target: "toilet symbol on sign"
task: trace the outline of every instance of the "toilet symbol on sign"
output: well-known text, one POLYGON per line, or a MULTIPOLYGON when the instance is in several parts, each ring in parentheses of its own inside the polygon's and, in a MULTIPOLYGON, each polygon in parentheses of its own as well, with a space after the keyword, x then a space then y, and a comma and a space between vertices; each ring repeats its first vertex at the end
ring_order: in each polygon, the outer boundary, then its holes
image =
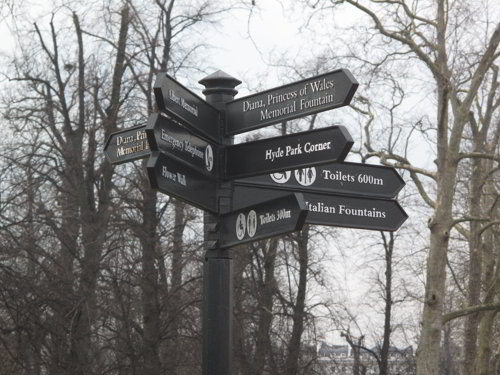
POLYGON ((251 210, 248 215, 247 220, 247 232, 249 236, 249 237, 253 237, 255 235, 257 227, 257 216, 255 211, 253 210, 251 210))
POLYGON ((246 221, 245 214, 241 213, 240 213, 237 218, 236 223, 236 236, 238 240, 242 240, 244 238, 246 229, 246 221))
POLYGON ((315 167, 310 167, 306 168, 303 168, 295 170, 295 177, 298 183, 303 186, 308 186, 314 183, 314 182, 316 178, 316 171, 315 167))

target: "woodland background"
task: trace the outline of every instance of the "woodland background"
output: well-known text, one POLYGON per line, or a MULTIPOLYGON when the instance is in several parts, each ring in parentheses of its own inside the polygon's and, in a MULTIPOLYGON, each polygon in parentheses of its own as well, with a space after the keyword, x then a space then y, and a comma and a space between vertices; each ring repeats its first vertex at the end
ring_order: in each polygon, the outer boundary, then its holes
MULTIPOLYGON (((388 375, 389 348, 414 348, 417 359, 409 358, 408 374, 500 374, 500 233, 499 170, 500 100, 499 81, 500 5, 488 0, 338 0, 282 1, 284 18, 291 11, 302 13, 302 33, 315 28, 305 53, 298 56, 281 49, 266 57, 269 69, 244 82, 249 93, 347 66, 361 84, 350 107, 272 127, 265 136, 337 124, 346 125, 356 141, 350 160, 394 166, 408 183, 397 199, 411 217, 396 234, 310 226, 295 234, 242 246, 234 250, 234 348, 235 374, 322 374, 314 348, 322 341, 340 340, 355 349, 366 348, 377 358, 377 374, 388 375), (336 18, 346 10, 355 16, 350 26, 336 18), (280 82, 265 80, 273 74, 280 82)), ((32 16, 30 2, 0 1, 1 15, 17 44, 14 52, 1 55, 0 80, 0 374, 27 375, 54 374, 145 375, 201 373, 201 269, 204 255, 201 211, 149 189, 144 160, 113 167, 103 157, 102 146, 111 132, 143 123, 155 109, 152 88, 157 72, 165 71, 199 93, 198 80, 211 73, 206 55, 216 49, 203 36, 210 27, 224 27, 223 19, 238 14, 242 22, 249 22, 260 13, 261 1, 199 1, 183 0, 56 2, 45 7, 42 15, 32 16)), ((253 132, 244 139, 262 138, 264 132, 253 132)))

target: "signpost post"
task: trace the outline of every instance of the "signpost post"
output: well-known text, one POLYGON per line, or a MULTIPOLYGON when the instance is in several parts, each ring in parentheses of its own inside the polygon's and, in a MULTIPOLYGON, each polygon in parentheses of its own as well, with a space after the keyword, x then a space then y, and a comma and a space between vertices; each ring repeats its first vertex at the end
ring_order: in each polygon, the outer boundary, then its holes
POLYGON ((348 105, 359 85, 348 70, 341 69, 235 100, 235 87, 242 82, 220 71, 199 81, 205 88, 206 101, 165 73, 160 73, 153 88, 159 112, 151 115, 147 125, 124 130, 111 134, 103 149, 110 163, 120 164, 149 156, 147 171, 152 187, 204 210, 205 260, 203 270, 203 330, 202 375, 230 375, 232 371, 232 258, 231 247, 301 229, 304 223, 376 230, 396 231, 408 217, 394 198, 405 183, 393 168, 353 163, 342 163, 354 142, 344 126, 336 126, 234 145, 231 136, 265 126, 348 105))

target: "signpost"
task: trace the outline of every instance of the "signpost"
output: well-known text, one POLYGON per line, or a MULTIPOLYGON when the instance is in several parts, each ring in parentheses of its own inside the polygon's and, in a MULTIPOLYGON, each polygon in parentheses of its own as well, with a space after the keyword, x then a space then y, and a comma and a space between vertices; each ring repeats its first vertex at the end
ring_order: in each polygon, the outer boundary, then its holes
POLYGON ((183 200, 192 205, 197 207, 214 213, 218 212, 216 193, 217 187, 217 180, 213 179, 183 163, 162 153, 153 152, 147 163, 147 170, 151 186, 165 194, 171 195, 183 200))
POLYGON ((343 126, 333 126, 325 128, 278 137, 266 139, 229 146, 225 149, 225 179, 233 179, 288 169, 331 162, 344 160, 353 143, 351 136, 343 126))
MULTIPOLYGON (((305 223, 309 224, 355 228, 371 230, 390 231, 396 231, 404 222, 408 216, 396 200, 376 199, 369 197, 360 197, 331 194, 325 194, 304 192, 303 195, 309 212, 305 223)), ((263 200, 277 199, 284 196, 289 193, 280 190, 245 186, 235 186, 233 197, 233 207, 236 209, 254 204, 263 200)))
POLYGON ((193 130, 204 135, 214 141, 220 141, 220 112, 211 105, 171 77, 165 73, 159 73, 154 86, 154 92, 157 105, 160 111, 169 113, 185 121, 193 130))
POLYGON ((226 248, 298 230, 302 228, 308 212, 302 194, 301 193, 290 194, 231 212, 221 216, 221 237, 220 248, 226 248))
POLYGON ((111 134, 106 141, 104 148, 104 152, 108 160, 112 164, 119 164, 132 161, 146 157, 150 154, 150 150, 145 131, 145 125, 135 127, 126 129, 111 134))
POLYGON ((348 105, 352 98, 358 86, 358 82, 346 68, 334 71, 258 93, 234 100, 226 104, 226 135, 232 135, 245 132, 289 120, 348 105))
POLYGON ((200 81, 205 87, 207 102, 163 72, 158 75, 153 89, 159 112, 151 115, 147 125, 124 130, 111 134, 103 149, 110 163, 117 164, 136 160, 149 155, 147 170, 151 187, 206 211, 204 218, 205 260, 203 267, 203 333, 202 370, 204 375, 230 375, 232 370, 232 259, 230 247, 301 229, 304 223, 375 230, 396 231, 408 216, 394 198, 405 183, 393 168, 343 162, 354 142, 344 126, 337 126, 234 145, 230 136, 285 121, 348 105, 359 84, 347 69, 334 71, 234 100, 239 80, 219 71, 200 81))
POLYGON ((287 191, 313 192, 326 194, 333 193, 384 198, 394 198, 404 185, 404 181, 394 168, 375 165, 344 162, 342 163, 332 163, 269 174, 262 175, 241 179, 235 181, 235 185, 277 189, 287 191))
POLYGON ((196 135, 181 123, 174 119, 161 114, 154 113, 150 117, 146 129, 147 138, 152 151, 160 151, 183 161, 200 173, 205 174, 214 178, 218 176, 218 145, 206 140, 201 137, 196 135))

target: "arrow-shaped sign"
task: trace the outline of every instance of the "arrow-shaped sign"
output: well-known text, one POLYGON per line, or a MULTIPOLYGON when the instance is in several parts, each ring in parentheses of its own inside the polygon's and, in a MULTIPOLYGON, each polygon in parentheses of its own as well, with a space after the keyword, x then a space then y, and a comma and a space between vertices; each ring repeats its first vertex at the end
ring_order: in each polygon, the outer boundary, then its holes
POLYGON ((333 126, 324 128, 272 138, 228 146, 225 151, 225 173, 224 178, 229 180, 237 178, 246 177, 307 166, 339 161, 343 161, 353 144, 353 140, 344 126, 333 126))
POLYGON ((349 104, 358 86, 358 82, 347 69, 341 69, 313 77, 234 100, 226 104, 226 135, 232 135, 260 128, 266 126, 320 112, 347 105, 349 104))
MULTIPOLYGON (((404 222, 408 216, 398 203, 394 200, 376 199, 374 198, 312 193, 303 193, 307 208, 309 212, 307 216, 306 223, 311 224, 375 230, 386 231, 396 231, 404 222)), ((269 200, 281 197, 289 193, 283 191, 272 189, 259 188, 247 186, 234 186, 233 209, 259 203, 265 200, 269 200)))
POLYGON ((299 230, 302 228, 308 212, 301 194, 297 193, 283 196, 232 212, 221 216, 221 236, 220 247, 225 248, 290 232, 299 230))
POLYGON ((147 170, 151 187, 158 190, 163 193, 179 198, 199 208, 210 211, 215 214, 218 211, 216 201, 217 181, 190 167, 181 161, 174 158, 169 157, 163 153, 153 152, 147 163, 147 170))
POLYGON ((158 108, 162 111, 165 111, 183 120, 196 131, 204 135, 214 141, 220 140, 220 114, 218 110, 187 88, 165 73, 158 73, 154 88, 154 92, 158 108))
POLYGON ((310 167, 257 176, 235 180, 234 184, 266 188, 271 188, 290 191, 325 193, 334 193, 385 198, 394 198, 404 185, 404 181, 394 168, 374 165, 344 162, 342 163, 332 163, 314 167, 310 167))
POLYGON ((122 130, 111 134, 106 141, 104 148, 104 152, 108 160, 112 164, 119 164, 143 158, 150 154, 150 150, 145 131, 145 125, 135 127, 122 130))
POLYGON ((214 178, 218 176, 218 149, 217 145, 202 138, 191 131, 180 122, 173 118, 168 118, 166 115, 154 113, 149 118, 146 128, 146 132, 149 144, 152 151, 160 151, 180 159, 184 161, 198 171, 214 178))

